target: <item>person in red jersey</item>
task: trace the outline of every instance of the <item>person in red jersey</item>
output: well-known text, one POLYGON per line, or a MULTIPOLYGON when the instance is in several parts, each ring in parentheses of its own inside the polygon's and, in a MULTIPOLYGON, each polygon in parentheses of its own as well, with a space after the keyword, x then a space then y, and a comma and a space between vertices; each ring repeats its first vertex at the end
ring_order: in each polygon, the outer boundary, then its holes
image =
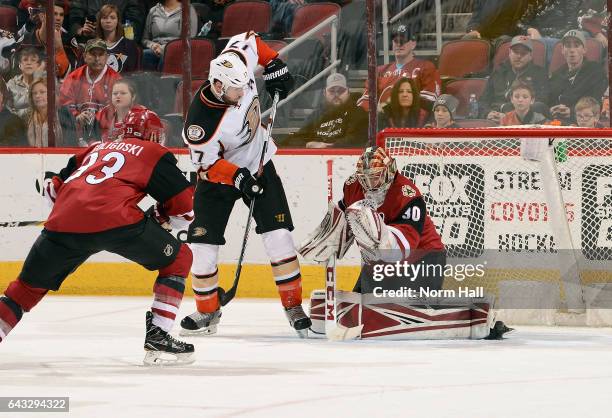
POLYGON ((58 291, 64 279, 92 255, 102 251, 108 251, 122 256, 150 270, 159 270, 154 287, 154 299, 151 310, 146 315, 145 364, 154 365, 170 362, 186 363, 193 361, 193 345, 176 340, 168 334, 174 322, 184 292, 185 280, 192 264, 192 253, 188 246, 179 242, 166 230, 174 226, 183 228, 193 217, 193 188, 178 168, 176 159, 169 150, 157 143, 163 135, 163 127, 158 116, 152 110, 134 111, 127 115, 123 126, 124 132, 115 142, 96 143, 71 157, 59 174, 44 184, 44 196, 54 206, 44 228, 32 247, 16 280, 10 283, 0 299, 0 342, 16 326, 23 314, 36 306, 49 290, 58 291), (154 216, 147 216, 136 204, 148 194, 157 201, 154 216))
MULTIPOLYGON (((306 241, 299 250, 302 255, 309 254, 314 261, 323 261, 329 257, 328 251, 343 255, 354 240, 357 244, 362 255, 363 267, 353 291, 364 293, 372 293, 373 288, 381 286, 385 289, 399 289, 400 287, 441 289, 443 281, 443 272, 446 261, 445 248, 432 220, 428 214, 423 196, 413 182, 397 170, 395 160, 379 147, 368 147, 360 157, 357 164, 356 172, 345 181, 343 189, 343 196, 337 204, 330 203, 330 212, 344 212, 343 220, 334 228, 345 231, 336 235, 332 230, 327 237, 340 235, 338 242, 332 243, 333 239, 316 244, 312 239, 306 241), (422 272, 426 273, 413 278, 387 276, 381 281, 374 281, 372 267, 376 264, 397 263, 423 264, 422 272), (440 267, 426 269, 426 265, 440 267)), ((318 230, 311 237, 322 237, 318 230)))
MULTIPOLYGON (((390 34, 395 61, 384 65, 378 66, 376 71, 379 109, 384 104, 388 103, 391 97, 391 91, 395 83, 402 78, 415 79, 420 90, 420 95, 422 99, 429 102, 429 106, 441 92, 442 83, 439 73, 434 64, 430 61, 416 58, 414 52, 416 45, 415 33, 412 33, 407 25, 397 24, 392 29, 390 34)), ((369 110, 367 82, 363 95, 357 100, 357 105, 365 111, 369 110)))

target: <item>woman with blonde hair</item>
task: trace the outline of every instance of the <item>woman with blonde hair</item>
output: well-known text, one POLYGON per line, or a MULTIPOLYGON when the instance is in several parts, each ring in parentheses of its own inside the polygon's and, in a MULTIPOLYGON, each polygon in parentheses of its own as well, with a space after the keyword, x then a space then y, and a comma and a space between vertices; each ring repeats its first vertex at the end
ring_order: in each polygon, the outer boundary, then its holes
MULTIPOLYGON (((27 131, 27 137, 29 145, 33 147, 49 147, 48 132, 49 132, 48 121, 47 88, 45 79, 39 78, 33 81, 30 87, 29 94, 30 109, 26 115, 25 120, 27 131)), ((74 126, 70 127, 67 126, 69 118, 61 112, 56 115, 54 130, 55 134, 55 145, 59 147, 69 147, 76 146, 76 141, 74 137, 74 126), (62 125, 67 127, 70 129, 62 129, 62 125)))
POLYGON ((146 107, 136 104, 136 91, 134 85, 128 80, 122 79, 114 82, 111 93, 111 103, 98 112, 94 124, 94 138, 98 139, 104 142, 116 140, 122 133, 122 125, 125 118, 131 110, 146 110, 146 107))
POLYGON ((121 19, 121 14, 118 8, 112 4, 106 4, 101 7, 97 15, 96 33, 96 37, 104 40, 107 46, 108 56, 107 65, 120 73, 126 73, 138 70, 139 60, 139 54, 137 45, 135 41, 127 38, 125 32, 121 19))

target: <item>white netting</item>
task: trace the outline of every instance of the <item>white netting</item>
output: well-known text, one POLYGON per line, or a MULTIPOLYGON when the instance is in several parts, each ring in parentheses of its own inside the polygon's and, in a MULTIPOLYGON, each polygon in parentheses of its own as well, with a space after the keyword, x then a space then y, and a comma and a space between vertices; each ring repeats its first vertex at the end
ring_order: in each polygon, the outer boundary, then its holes
MULTIPOLYGON (((567 306, 574 305, 578 308, 584 298, 585 286, 597 283, 612 283, 612 133, 603 132, 587 138, 580 130, 542 131, 536 136, 515 130, 484 130, 476 134, 455 132, 447 136, 429 131, 405 129, 382 133, 379 141, 397 160, 398 170, 413 180, 422 193, 450 257, 456 261, 487 262, 486 276, 477 280, 487 290, 499 294, 499 282, 505 280, 554 283, 559 289, 559 298, 567 306), (526 160, 521 154, 521 141, 543 141, 548 158, 541 161, 526 160), (579 296, 568 296, 572 282, 581 285, 579 296), (548 146, 554 135, 554 148, 548 146), (565 207, 567 221, 562 219, 565 207)), ((456 281, 446 280, 445 287, 457 285, 456 281)))

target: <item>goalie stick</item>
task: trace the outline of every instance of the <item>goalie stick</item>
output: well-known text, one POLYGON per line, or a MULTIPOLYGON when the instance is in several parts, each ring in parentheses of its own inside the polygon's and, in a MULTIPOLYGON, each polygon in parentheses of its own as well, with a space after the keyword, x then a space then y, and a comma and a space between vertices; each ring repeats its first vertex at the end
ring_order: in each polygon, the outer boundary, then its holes
MULTIPOLYGON (((255 201, 257 199, 252 199, 250 203, 248 216, 246 225, 240 254, 237 265, 234 282, 231 288, 226 291, 220 287, 218 289, 218 296, 220 305, 224 306, 232 300, 235 296, 240 277, 244 257, 249 234, 255 201)), ((263 172, 263 163, 268 146, 279 100, 279 93, 276 91, 273 101, 269 118, 268 131, 263 146, 262 153, 260 157, 259 166, 257 174, 257 178, 261 176, 263 172)))
MULTIPOLYGON (((354 339, 360 336, 363 325, 359 325, 355 327, 348 328, 337 323, 338 317, 337 301, 336 296, 336 258, 334 254, 326 261, 325 297, 325 306, 324 310, 325 318, 325 333, 328 340, 333 341, 338 341, 354 339)), ((327 192, 328 203, 333 201, 333 160, 327 160, 327 192)))

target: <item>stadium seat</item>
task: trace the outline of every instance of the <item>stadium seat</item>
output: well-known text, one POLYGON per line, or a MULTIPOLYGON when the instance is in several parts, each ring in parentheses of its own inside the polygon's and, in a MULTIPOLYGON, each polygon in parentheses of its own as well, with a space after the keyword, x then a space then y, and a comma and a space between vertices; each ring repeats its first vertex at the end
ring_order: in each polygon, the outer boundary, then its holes
MULTIPOLYGON (((290 34, 291 37, 296 38, 303 34, 323 20, 332 15, 339 16, 341 9, 340 5, 333 3, 323 2, 321 3, 315 3, 300 5, 295 11, 294 17, 290 34)), ((329 33, 329 29, 320 32, 321 35, 329 33)))
MULTIPOLYGON (((592 38, 587 38, 586 52, 585 59, 591 61, 598 62, 602 62, 602 47, 599 42, 592 38)), ((553 73, 565 64, 565 59, 562 54, 562 43, 558 42, 553 49, 553 53, 549 67, 549 75, 553 73)))
MULTIPOLYGON (((546 69, 546 49, 545 44, 538 40, 532 40, 533 47, 532 58, 532 62, 536 65, 546 69)), ((503 42, 497 49, 494 56, 493 63, 494 70, 496 69, 503 63, 509 59, 510 42, 503 42)))
MULTIPOLYGON (((181 81, 178 85, 176 92, 174 110, 175 113, 182 114, 183 110, 183 103, 182 92, 183 82, 181 81)), ((196 92, 199 87, 207 80, 200 77, 200 79, 192 79, 191 84, 191 89, 192 95, 196 92)))
POLYGON ((483 76, 488 72, 491 52, 491 47, 489 42, 478 39, 470 39, 468 40, 459 40, 446 42, 442 47, 438 63, 439 74, 443 77, 451 77, 458 78, 470 75, 476 75, 483 76))
POLYGON ((445 86, 445 93, 452 95, 459 100, 459 104, 456 113, 460 117, 466 117, 469 112, 468 105, 470 94, 475 94, 478 100, 483 93, 486 86, 487 79, 483 78, 469 78, 467 79, 459 79, 448 82, 445 86))
POLYGON ((14 7, 6 5, 0 5, 0 29, 12 32, 14 35, 17 30, 17 9, 14 7))
POLYGON ((224 10, 221 37, 229 37, 252 30, 259 33, 268 33, 270 29, 272 13, 270 3, 260 0, 249 0, 247 1, 240 1, 229 4, 224 10))
MULTIPOLYGON (((214 43, 207 39, 195 38, 191 40, 192 68, 192 78, 207 78, 210 62, 215 57, 215 50, 214 43)), ((181 75, 183 71, 183 55, 182 40, 179 39, 171 41, 166 45, 164 53, 164 58, 162 70, 162 75, 181 75)))

